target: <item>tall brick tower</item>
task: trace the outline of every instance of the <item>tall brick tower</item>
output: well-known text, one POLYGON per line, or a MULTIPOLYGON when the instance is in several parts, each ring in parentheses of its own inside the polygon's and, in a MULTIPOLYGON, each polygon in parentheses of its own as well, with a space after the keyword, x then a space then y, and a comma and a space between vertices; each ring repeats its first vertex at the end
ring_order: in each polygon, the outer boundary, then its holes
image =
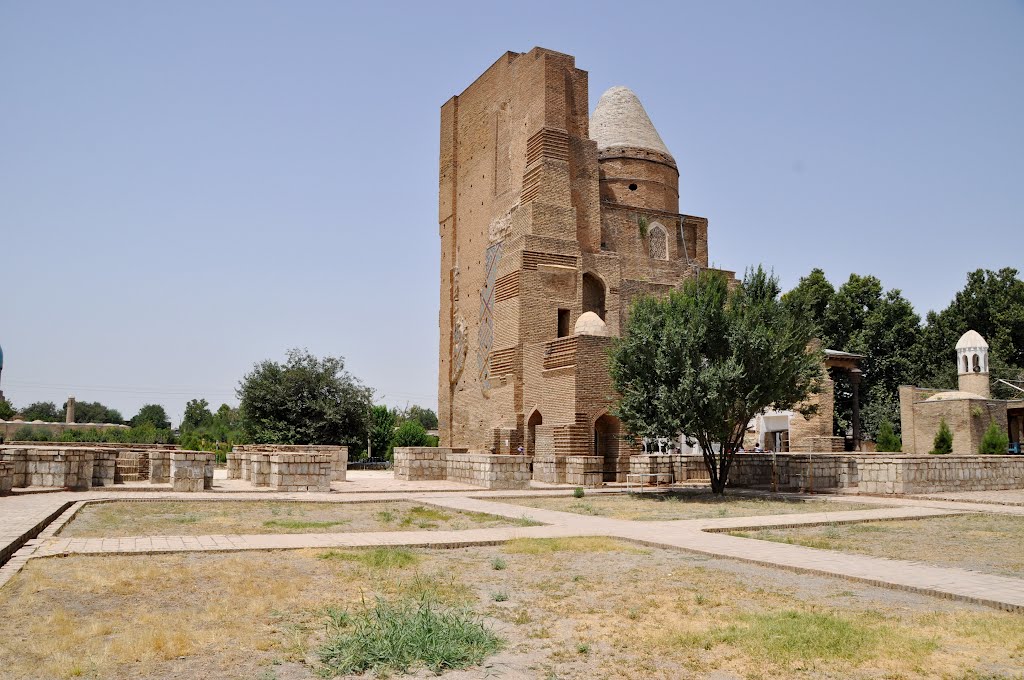
POLYGON ((603 456, 606 481, 624 478, 632 448, 621 438, 618 420, 610 412, 616 396, 607 373, 607 351, 612 338, 621 332, 631 299, 640 294, 666 292, 707 264, 707 219, 679 214, 678 167, 636 96, 626 88, 613 88, 603 95, 591 121, 588 115, 587 73, 575 67, 574 57, 536 47, 526 54, 506 53, 461 94, 450 99, 441 109, 439 220, 441 237, 439 403, 441 446, 512 454, 521 446, 538 461, 579 454, 603 456))

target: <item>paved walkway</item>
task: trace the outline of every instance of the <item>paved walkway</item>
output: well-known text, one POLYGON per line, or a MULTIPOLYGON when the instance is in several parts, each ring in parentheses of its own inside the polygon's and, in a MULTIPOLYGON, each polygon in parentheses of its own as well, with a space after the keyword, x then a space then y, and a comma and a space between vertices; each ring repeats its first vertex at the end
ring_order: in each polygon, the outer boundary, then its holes
POLYGON ((814 496, 816 500, 864 503, 862 510, 745 517, 650 522, 609 519, 503 503, 502 498, 543 495, 565 495, 567 491, 454 491, 445 487, 415 492, 322 494, 312 493, 274 494, 274 501, 366 502, 407 500, 460 510, 487 513, 515 519, 527 516, 544 526, 438 531, 135 537, 119 538, 62 538, 54 535, 85 503, 101 500, 269 500, 265 492, 184 494, 163 492, 100 490, 81 493, 64 492, 0 497, 0 536, 8 550, 25 543, 0 571, 0 587, 30 559, 71 554, 89 555, 383 546, 450 547, 496 544, 513 539, 597 535, 615 537, 663 548, 673 548, 802 572, 836 576, 882 586, 1024 612, 1024 580, 914 562, 873 557, 735 537, 722 532, 732 530, 929 517, 976 512, 1024 515, 1024 506, 972 502, 967 497, 954 500, 899 498, 814 496))

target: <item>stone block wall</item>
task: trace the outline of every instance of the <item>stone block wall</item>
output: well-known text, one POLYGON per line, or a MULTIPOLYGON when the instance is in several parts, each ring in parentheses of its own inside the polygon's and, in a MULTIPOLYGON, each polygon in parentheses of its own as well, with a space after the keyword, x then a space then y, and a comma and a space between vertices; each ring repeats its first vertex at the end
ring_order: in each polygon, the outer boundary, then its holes
POLYGON ((185 451, 181 452, 176 451, 171 454, 171 478, 174 491, 185 492, 196 492, 212 488, 212 478, 214 454, 206 452, 185 451))
POLYGON ((149 452, 149 479, 151 484, 166 484, 171 482, 171 461, 172 451, 168 450, 153 450, 149 452))
POLYGON ((7 494, 12 491, 14 479, 14 463, 10 461, 0 461, 0 494, 7 494))
POLYGON ((566 456, 558 456, 550 454, 538 454, 533 457, 533 480, 540 482, 551 484, 566 484, 566 456))
POLYGON ((876 494, 910 494, 937 493, 953 491, 970 491, 1024 489, 1024 457, 999 455, 987 456, 928 455, 915 456, 884 456, 862 457, 857 460, 859 471, 859 487, 862 492, 876 494))
POLYGON ((118 454, 117 450, 104 449, 93 451, 93 467, 91 484, 95 487, 111 486, 115 483, 116 479, 117 462, 118 454))
POLYGON ((242 479, 242 466, 243 458, 248 458, 242 453, 237 452, 233 451, 226 454, 227 462, 226 460, 227 478, 230 479, 242 479))
POLYGON ((249 454, 250 464, 250 480, 254 486, 269 486, 270 482, 270 458, 272 454, 269 452, 253 452, 249 454))
POLYGON ((528 489, 532 474, 531 468, 532 456, 510 455, 470 452, 442 447, 399 447, 394 450, 394 474, 396 479, 407 481, 439 480, 444 479, 490 489, 528 489))
POLYGON ((399 447, 394 449, 393 468, 395 479, 406 481, 425 481, 442 480, 447 478, 447 456, 453 452, 452 448, 436 447, 399 447))
POLYGON ((331 453, 315 454, 277 453, 269 456, 270 471, 268 481, 271 488, 280 491, 310 491, 329 492, 334 466, 334 457, 331 453))
POLYGON ((566 484, 585 487, 599 487, 603 485, 603 466, 604 460, 602 456, 566 456, 566 484))
POLYGON ((630 457, 629 462, 629 473, 643 475, 657 475, 657 477, 643 477, 634 481, 644 484, 665 484, 686 479, 682 468, 683 456, 671 454, 643 454, 630 457))
POLYGON ((93 460, 93 452, 82 449, 26 449, 26 486, 64 487, 73 490, 87 490, 91 487, 93 460))

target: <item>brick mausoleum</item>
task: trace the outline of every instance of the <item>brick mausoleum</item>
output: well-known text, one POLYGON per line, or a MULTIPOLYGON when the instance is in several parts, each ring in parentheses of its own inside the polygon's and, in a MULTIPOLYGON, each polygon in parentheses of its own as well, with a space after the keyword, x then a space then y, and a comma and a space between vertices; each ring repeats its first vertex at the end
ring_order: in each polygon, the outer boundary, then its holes
POLYGON ((708 264, 708 220, 679 212, 679 172, 676 163, 635 94, 622 86, 603 94, 592 116, 588 115, 588 74, 576 67, 574 57, 536 47, 526 54, 507 52, 463 92, 444 103, 441 112, 439 219, 441 236, 439 408, 441 447, 501 454, 523 452, 541 462, 568 455, 600 456, 601 477, 607 481, 622 480, 629 467, 627 444, 621 439, 619 421, 608 413, 614 399, 606 362, 610 337, 620 335, 631 300, 641 294, 666 292, 708 264))

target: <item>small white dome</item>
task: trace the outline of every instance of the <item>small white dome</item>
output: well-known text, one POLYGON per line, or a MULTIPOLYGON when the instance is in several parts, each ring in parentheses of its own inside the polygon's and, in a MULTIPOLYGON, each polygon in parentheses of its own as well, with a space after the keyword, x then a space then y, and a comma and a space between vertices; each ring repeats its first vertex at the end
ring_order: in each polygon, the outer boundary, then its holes
POLYGON ((595 312, 589 311, 582 314, 578 319, 574 327, 574 335, 584 335, 608 337, 610 333, 605 322, 595 312))
POLYGON ((969 330, 961 336, 956 345, 956 349, 988 348, 988 344, 980 334, 974 330, 969 330))

